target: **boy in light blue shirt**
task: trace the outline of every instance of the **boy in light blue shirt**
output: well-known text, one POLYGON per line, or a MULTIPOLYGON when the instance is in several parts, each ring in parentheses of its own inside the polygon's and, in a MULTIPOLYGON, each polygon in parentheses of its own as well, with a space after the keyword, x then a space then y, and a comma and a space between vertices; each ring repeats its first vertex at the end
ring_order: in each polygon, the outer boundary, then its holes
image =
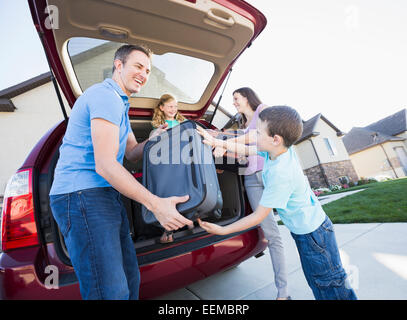
POLYGON ((265 186, 260 202, 263 207, 272 208, 276 208, 284 224, 289 230, 295 234, 307 234, 317 229, 325 219, 326 215, 319 202, 310 188, 308 181, 301 168, 295 152, 292 147, 273 160, 271 160, 267 152, 258 152, 265 160, 262 176, 263 182, 265 186))
POLYGON ((264 109, 259 115, 259 120, 257 126, 257 140, 255 146, 238 144, 214 138, 204 130, 198 127, 198 131, 203 137, 205 143, 215 147, 220 147, 236 153, 248 155, 258 154, 265 159, 262 175, 264 190, 258 208, 251 214, 232 224, 223 227, 211 223, 198 220, 202 228, 211 233, 222 235, 238 232, 257 225, 271 212, 272 208, 276 208, 282 220, 291 233, 296 243, 305 277, 317 300, 328 299, 357 299, 353 290, 346 281, 347 276, 342 266, 332 223, 323 210, 319 202, 311 190, 308 181, 303 172, 292 146, 300 137, 302 133, 302 121, 298 113, 292 108, 285 106, 275 106, 264 109))

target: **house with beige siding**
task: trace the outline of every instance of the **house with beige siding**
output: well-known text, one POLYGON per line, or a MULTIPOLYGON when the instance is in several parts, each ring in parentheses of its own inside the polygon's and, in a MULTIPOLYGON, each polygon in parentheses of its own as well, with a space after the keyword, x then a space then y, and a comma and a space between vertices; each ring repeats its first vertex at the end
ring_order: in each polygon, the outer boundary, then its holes
POLYGON ((360 177, 381 179, 383 177, 398 178, 407 176, 407 110, 404 109, 398 112, 365 127, 354 127, 343 139, 346 148, 349 154, 356 171, 360 177))
MULTIPOLYGON (((0 145, 1 149, 0 156, 0 196, 4 194, 7 181, 23 163, 31 150, 45 133, 56 124, 63 120, 63 116, 49 72, 23 82, 0 91, 0 145)), ((64 106, 68 106, 66 101, 63 97, 64 106)))
POLYGON ((344 133, 335 126, 325 117, 320 113, 308 120, 303 122, 303 133, 299 140, 295 143, 294 147, 306 176, 308 177, 311 187, 315 188, 322 187, 328 187, 331 185, 337 185, 346 182, 356 182, 359 178, 355 170, 342 140, 344 133))

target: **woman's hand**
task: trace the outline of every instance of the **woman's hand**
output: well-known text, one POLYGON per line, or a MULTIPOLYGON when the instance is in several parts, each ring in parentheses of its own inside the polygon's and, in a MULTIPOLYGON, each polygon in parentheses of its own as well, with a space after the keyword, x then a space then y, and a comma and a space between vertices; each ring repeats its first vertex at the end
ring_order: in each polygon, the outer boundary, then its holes
POLYGON ((217 130, 210 129, 206 129, 206 133, 207 132, 212 136, 215 138, 219 135, 220 132, 217 130))
POLYGON ((224 153, 225 154, 226 151, 227 150, 221 147, 216 147, 213 152, 215 158, 218 158, 223 157, 224 153))
POLYGON ((206 130, 199 126, 197 126, 196 131, 201 135, 203 139, 203 143, 204 143, 213 147, 215 147, 216 141, 218 139, 216 139, 206 130))
POLYGON ((218 235, 223 235, 228 234, 225 232, 225 228, 221 226, 219 226, 215 224, 203 221, 202 220, 198 218, 197 220, 199 224, 203 229, 209 233, 215 234, 218 235))

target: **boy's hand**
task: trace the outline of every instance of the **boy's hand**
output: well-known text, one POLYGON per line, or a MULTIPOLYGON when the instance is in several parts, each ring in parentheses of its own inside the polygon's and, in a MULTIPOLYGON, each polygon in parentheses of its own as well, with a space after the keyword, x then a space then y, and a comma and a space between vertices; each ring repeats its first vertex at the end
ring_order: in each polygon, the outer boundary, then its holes
POLYGON ((215 142, 216 140, 211 134, 201 127, 199 126, 197 126, 196 131, 201 135, 203 139, 203 143, 204 143, 213 147, 215 146, 215 142))
POLYGON ((225 232, 225 228, 221 226, 219 226, 215 224, 203 221, 202 220, 198 218, 197 220, 199 224, 203 229, 209 233, 215 234, 218 235, 223 235, 228 234, 225 232))

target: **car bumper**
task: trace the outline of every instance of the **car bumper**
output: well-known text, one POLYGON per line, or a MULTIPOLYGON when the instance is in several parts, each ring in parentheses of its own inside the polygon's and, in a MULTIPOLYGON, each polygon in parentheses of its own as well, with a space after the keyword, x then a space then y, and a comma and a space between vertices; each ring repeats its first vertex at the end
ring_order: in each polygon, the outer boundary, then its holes
MULTIPOLYGON (((202 248, 149 264, 141 264, 140 269, 141 276, 140 293, 140 299, 149 299, 186 286, 196 281, 201 280, 211 275, 234 266, 266 249, 267 245, 260 227, 249 231, 202 248)), ((8 299, 27 300, 81 299, 79 285, 72 268, 62 264, 57 257, 51 243, 47 248, 35 247, 21 249, 5 253, 0 253, 0 299, 8 299), (56 266, 56 275, 46 266, 56 266)))

